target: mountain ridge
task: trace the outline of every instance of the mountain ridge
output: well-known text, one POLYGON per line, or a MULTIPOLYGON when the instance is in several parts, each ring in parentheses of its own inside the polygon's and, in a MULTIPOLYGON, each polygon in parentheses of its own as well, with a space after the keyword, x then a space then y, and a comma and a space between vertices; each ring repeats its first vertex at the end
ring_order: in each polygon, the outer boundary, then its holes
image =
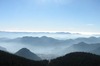
POLYGON ((0 66, 100 66, 100 56, 98 55, 93 54, 84 52, 76 52, 67 54, 63 56, 59 57, 55 59, 53 59, 49 62, 48 60, 38 61, 37 61, 26 59, 22 57, 20 57, 16 55, 12 54, 2 51, 0 51, 0 66))
POLYGON ((34 53, 30 51, 30 50, 26 48, 23 48, 21 49, 14 54, 28 59, 39 61, 42 60, 41 58, 34 53))

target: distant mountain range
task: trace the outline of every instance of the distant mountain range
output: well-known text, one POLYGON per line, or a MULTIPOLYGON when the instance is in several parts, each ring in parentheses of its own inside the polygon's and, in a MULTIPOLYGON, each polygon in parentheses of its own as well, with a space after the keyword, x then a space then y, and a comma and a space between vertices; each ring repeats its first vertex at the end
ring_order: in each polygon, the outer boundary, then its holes
POLYGON ((71 46, 67 48, 63 51, 61 52, 63 53, 67 54, 65 53, 78 52, 89 52, 95 54, 100 55, 100 43, 90 44, 88 44, 84 42, 81 42, 77 44, 74 44, 71 46))
POLYGON ((22 57, 32 60, 34 60, 38 61, 43 60, 41 58, 36 55, 36 54, 32 52, 28 49, 27 48, 23 48, 21 49, 17 52, 14 54, 22 57))
MULTIPOLYGON (((58 53, 62 53, 64 55, 64 54, 67 54, 72 52, 89 52, 89 53, 97 54, 97 55, 100 55, 100 43, 96 43, 96 44, 87 44, 88 43, 80 42, 81 43, 75 44, 58 53)), ((37 55, 31 52, 30 50, 27 49, 27 48, 23 48, 21 49, 17 52, 15 54, 22 57, 27 58, 27 59, 32 59, 32 60, 41 60, 41 58, 43 59, 48 59, 49 60, 49 59, 53 59, 59 56, 58 56, 52 54, 52 55, 39 54, 39 56, 41 56, 39 57, 37 55), (40 57, 42 57, 40 58, 40 57)), ((55 51, 56 51, 56 50, 55 51)))
POLYGON ((99 55, 100 55, 100 47, 97 48, 89 52, 99 55))
POLYGON ((4 31, 0 31, 0 33, 18 33, 16 34, 20 33, 21 35, 21 33, 25 34, 27 33, 40 34, 80 34, 78 33, 65 32, 14 32, 4 31))
MULTIPOLYGON (((45 36, 54 38, 59 39, 71 39, 81 37, 85 37, 94 36, 92 35, 85 35, 78 33, 64 32, 10 32, 4 31, 0 31, 0 38, 5 38, 3 37, 8 38, 12 38, 10 39, 20 37, 27 36, 40 37, 45 36)), ((97 35, 96 34, 96 36, 97 36, 97 35)))
MULTIPOLYGON (((43 51, 43 53, 41 53, 41 51, 39 51, 41 54, 40 55, 41 57, 44 57, 44 58, 49 58, 49 59, 56 58, 56 57, 66 54, 66 53, 70 53, 70 52, 90 52, 95 54, 99 54, 99 50, 98 49, 100 48, 100 37, 78 38, 77 39, 58 40, 58 39, 55 39, 50 37, 42 36, 42 37, 32 37, 32 36, 24 36, 24 37, 15 38, 16 39, 2 38, 0 40, 1 45, 2 43, 9 43, 10 46, 10 43, 11 43, 11 45, 12 45, 16 43, 18 45, 20 46, 20 45, 24 45, 25 46, 26 45, 28 47, 28 46, 33 46, 34 47, 32 51, 36 50, 34 49, 35 47, 39 47, 37 49, 39 48, 39 50, 40 50, 40 49, 43 51), (50 55, 46 55, 45 51, 47 52, 47 54, 50 54, 50 55), (44 56, 43 56, 43 53, 45 53, 44 56), (49 56, 52 55, 50 58, 49 56), (47 50, 44 49, 46 48, 47 50), (48 48, 50 48, 50 50, 48 48), (42 46, 42 49, 41 49, 42 46), (49 53, 49 52, 51 52, 49 53), (43 50, 42 50, 43 49, 43 50), (51 54, 50 54, 51 53, 51 54), (54 56, 54 57, 53 56, 54 56)), ((38 53, 38 50, 35 53, 38 53)), ((6 44, 7 46, 8 44, 6 44)), ((6 48, 8 49, 7 47, 6 48)), ((32 49, 32 48, 31 49, 32 49)))
POLYGON ((10 42, 21 43, 26 44, 37 45, 50 46, 56 46, 54 45, 58 46, 61 45, 66 46, 76 44, 82 42, 84 42, 88 44, 99 43, 100 43, 100 37, 97 38, 97 37, 81 38, 74 39, 60 40, 49 37, 44 36, 40 37, 39 37, 25 36, 23 37, 21 37, 13 39, 4 38, 0 38, 0 42, 10 42))
POLYGON ((59 40, 49 37, 44 36, 42 37, 33 37, 29 36, 25 36, 23 37, 12 39, 1 38, 0 42, 7 42, 11 43, 9 42, 13 43, 17 43, 28 44, 38 46, 42 46, 40 45, 44 46, 48 46, 61 45, 66 42, 63 42, 63 40, 59 40))

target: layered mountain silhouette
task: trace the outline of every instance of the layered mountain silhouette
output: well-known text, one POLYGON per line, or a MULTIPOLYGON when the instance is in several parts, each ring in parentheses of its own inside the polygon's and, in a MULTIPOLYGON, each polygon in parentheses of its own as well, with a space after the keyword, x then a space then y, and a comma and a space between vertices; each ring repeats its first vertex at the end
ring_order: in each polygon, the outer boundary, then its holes
POLYGON ((42 37, 37 37, 27 36, 23 36, 25 37, 21 37, 13 39, 3 39, 5 40, 0 39, 0 42, 12 42, 26 44, 34 45, 38 45, 41 46, 39 45, 46 46, 53 46, 57 45, 55 46, 64 45, 64 46, 76 44, 80 42, 84 42, 88 44, 99 43, 100 43, 100 37, 97 38, 97 37, 81 38, 74 39, 60 40, 49 37, 44 36, 42 37), (40 43, 41 43, 41 44, 40 45, 40 43))
POLYGON ((60 41, 61 43, 61 41, 53 38, 44 36, 42 37, 34 37, 28 36, 24 36, 24 37, 13 39, 7 41, 6 39, 6 42, 12 42, 24 44, 28 44, 38 46, 42 46, 40 45, 45 46, 52 46, 53 44, 53 46, 58 44, 61 45, 60 41))
POLYGON ((22 57, 33 60, 40 61, 42 59, 34 53, 30 51, 30 50, 26 48, 23 48, 21 49, 17 52, 15 54, 22 57))
POLYGON ((26 59, 22 57, 20 57, 16 55, 11 54, 3 51, 0 51, 0 66, 100 66, 100 56, 99 55, 91 54, 91 53, 77 52, 64 55, 66 56, 59 57, 55 59, 54 59, 49 62, 47 60, 41 61, 37 61, 26 59))
POLYGON ((93 53, 99 55, 100 55, 100 47, 98 48, 97 48, 91 51, 91 53, 93 53))
MULTIPOLYGON (((63 51, 64 53, 70 53, 70 52, 91 52, 94 53, 95 51, 98 51, 99 52, 100 51, 99 48, 100 48, 100 43, 95 43, 95 44, 88 44, 84 42, 81 42, 77 44, 74 44, 71 46, 65 49, 64 51, 63 51), (94 52, 93 51, 94 51, 94 52)), ((95 53, 96 54, 96 53, 95 53)))

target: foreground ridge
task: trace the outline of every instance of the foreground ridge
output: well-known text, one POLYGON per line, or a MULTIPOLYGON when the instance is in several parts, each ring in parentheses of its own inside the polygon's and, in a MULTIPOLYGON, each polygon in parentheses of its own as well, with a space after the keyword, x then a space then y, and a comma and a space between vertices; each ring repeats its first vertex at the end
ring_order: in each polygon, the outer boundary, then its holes
POLYGON ((46 60, 37 61, 26 59, 22 57, 20 57, 16 55, 12 54, 2 51, 0 51, 0 66, 100 66, 100 56, 98 55, 93 54, 89 53, 81 52, 77 52, 66 54, 65 56, 59 57, 50 61, 50 62, 46 60))

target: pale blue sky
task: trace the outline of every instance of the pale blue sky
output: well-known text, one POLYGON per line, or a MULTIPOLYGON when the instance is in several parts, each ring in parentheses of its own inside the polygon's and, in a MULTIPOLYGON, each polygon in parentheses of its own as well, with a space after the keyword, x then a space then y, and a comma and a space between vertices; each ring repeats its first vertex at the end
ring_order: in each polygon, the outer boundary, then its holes
POLYGON ((0 0, 0 30, 3 31, 68 31, 73 32, 90 33, 100 33, 100 0, 0 0))

